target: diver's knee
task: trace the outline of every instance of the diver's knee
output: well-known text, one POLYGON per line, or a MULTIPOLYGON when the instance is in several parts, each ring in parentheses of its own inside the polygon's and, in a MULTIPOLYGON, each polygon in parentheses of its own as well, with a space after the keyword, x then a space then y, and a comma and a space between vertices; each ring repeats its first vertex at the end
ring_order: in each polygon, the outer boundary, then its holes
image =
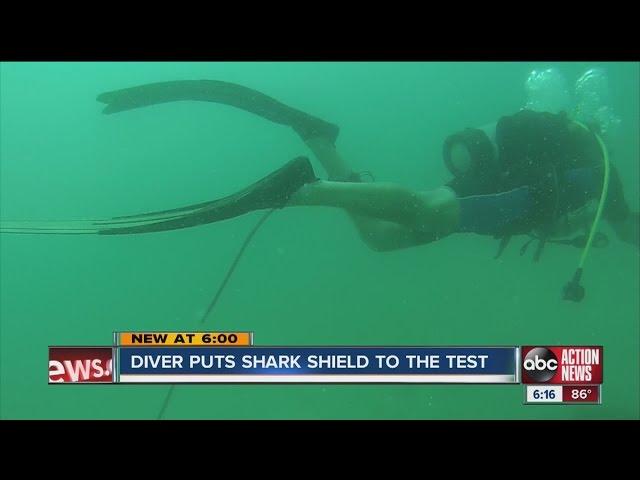
POLYGON ((369 249, 370 250, 376 253, 385 253, 390 251, 394 249, 389 246, 385 245, 378 244, 368 243, 366 244, 369 249))
POLYGON ((454 231, 458 224, 460 212, 460 203, 454 191, 447 187, 443 187, 431 191, 419 193, 422 206, 418 220, 417 230, 422 230, 427 229, 431 231, 438 231, 444 234, 448 234, 454 231))
POLYGON ((374 252, 379 253, 387 252, 393 249, 389 244, 389 242, 382 241, 379 237, 371 233, 369 234, 361 234, 360 236, 363 241, 368 248, 370 250, 374 252))

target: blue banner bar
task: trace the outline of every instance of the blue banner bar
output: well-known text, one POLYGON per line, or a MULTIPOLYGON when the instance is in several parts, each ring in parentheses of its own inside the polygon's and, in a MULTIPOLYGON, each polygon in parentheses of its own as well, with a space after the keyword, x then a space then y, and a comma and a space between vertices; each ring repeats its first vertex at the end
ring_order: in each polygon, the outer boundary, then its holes
POLYGON ((155 347, 149 348, 119 347, 119 374, 124 375, 273 375, 342 375, 467 375, 516 375, 516 347, 291 347, 254 346, 250 347, 155 347))

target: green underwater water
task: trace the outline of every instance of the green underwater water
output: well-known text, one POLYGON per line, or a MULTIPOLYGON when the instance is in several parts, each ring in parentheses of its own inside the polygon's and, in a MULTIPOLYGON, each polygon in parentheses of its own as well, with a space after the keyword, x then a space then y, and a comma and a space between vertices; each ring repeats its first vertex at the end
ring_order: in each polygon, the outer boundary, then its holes
MULTIPOLYGON (((395 182, 417 189, 435 188, 450 179, 441 159, 443 138, 461 128, 487 124, 524 106, 524 81, 532 68, 558 67, 572 83, 587 68, 598 65, 608 71, 614 109, 623 122, 611 156, 622 176, 626 197, 633 210, 639 210, 639 64, 631 63, 264 63, 1 63, 0 68, 0 219, 5 220, 42 220, 96 218, 170 208, 218 198, 248 185, 298 155, 309 155, 319 176, 327 176, 303 142, 288 128, 220 104, 180 102, 106 116, 95 97, 102 92, 145 83, 181 79, 216 79, 243 84, 342 127, 337 147, 354 170, 371 170, 379 181, 395 182)), ((434 244, 395 252, 377 253, 366 249, 344 212, 327 208, 303 207, 277 211, 257 233, 205 327, 211 330, 253 330, 257 345, 464 345, 591 344, 604 345, 605 368, 602 406, 523 406, 523 386, 505 385, 178 385, 164 417, 174 419, 620 419, 639 418, 640 310, 639 292, 640 260, 637 250, 612 238, 607 249, 594 249, 587 260, 584 281, 588 296, 580 305, 561 301, 560 290, 576 268, 580 251, 551 244, 539 264, 517 253, 522 242, 517 238, 499 260, 493 260, 498 242, 485 236, 455 235, 434 244)), ((81 385, 48 386, 46 370, 48 345, 109 345, 114 330, 194 330, 245 237, 262 214, 255 214, 191 229, 136 236, 54 236, 0 235, 0 419, 155 419, 169 386, 81 385)))

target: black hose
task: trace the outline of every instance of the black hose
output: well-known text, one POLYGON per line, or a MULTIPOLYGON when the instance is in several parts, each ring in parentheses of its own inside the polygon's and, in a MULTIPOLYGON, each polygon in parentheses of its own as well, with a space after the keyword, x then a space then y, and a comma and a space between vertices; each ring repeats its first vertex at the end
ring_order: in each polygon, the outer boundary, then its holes
MULTIPOLYGON (((204 324, 206 319, 218 302, 221 295, 229 281, 239 262, 246 249, 254 236, 267 219, 276 209, 271 209, 264 214, 246 237, 239 251, 233 261, 215 295, 201 319, 199 323, 200 325, 204 324)), ((157 417, 158 421, 162 419, 166 410, 168 407, 176 386, 176 384, 172 384, 169 389, 157 417)))

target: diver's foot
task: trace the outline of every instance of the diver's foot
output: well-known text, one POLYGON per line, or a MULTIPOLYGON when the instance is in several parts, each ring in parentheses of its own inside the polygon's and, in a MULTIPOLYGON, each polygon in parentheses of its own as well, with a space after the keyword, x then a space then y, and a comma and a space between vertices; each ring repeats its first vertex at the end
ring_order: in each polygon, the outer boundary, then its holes
POLYGON ((339 128, 337 125, 317 119, 309 120, 301 121, 291 125, 295 132, 300 136, 302 140, 306 142, 312 139, 323 139, 331 145, 335 145, 335 143, 339 134, 339 128))
POLYGON ((350 171, 347 175, 339 175, 330 176, 327 180, 337 182, 358 183, 362 182, 360 174, 354 171, 350 171))
POLYGON ((312 165, 307 157, 301 156, 292 160, 277 170, 237 194, 233 196, 249 210, 254 210, 272 208, 283 208, 294 193, 295 193, 303 186, 307 184, 313 183, 319 180, 314 173, 312 165))
POLYGON ((330 176, 328 180, 336 182, 358 183, 362 183, 366 181, 365 178, 368 178, 370 182, 376 181, 372 173, 368 171, 357 172, 355 171, 350 171, 347 174, 339 176, 330 176))

